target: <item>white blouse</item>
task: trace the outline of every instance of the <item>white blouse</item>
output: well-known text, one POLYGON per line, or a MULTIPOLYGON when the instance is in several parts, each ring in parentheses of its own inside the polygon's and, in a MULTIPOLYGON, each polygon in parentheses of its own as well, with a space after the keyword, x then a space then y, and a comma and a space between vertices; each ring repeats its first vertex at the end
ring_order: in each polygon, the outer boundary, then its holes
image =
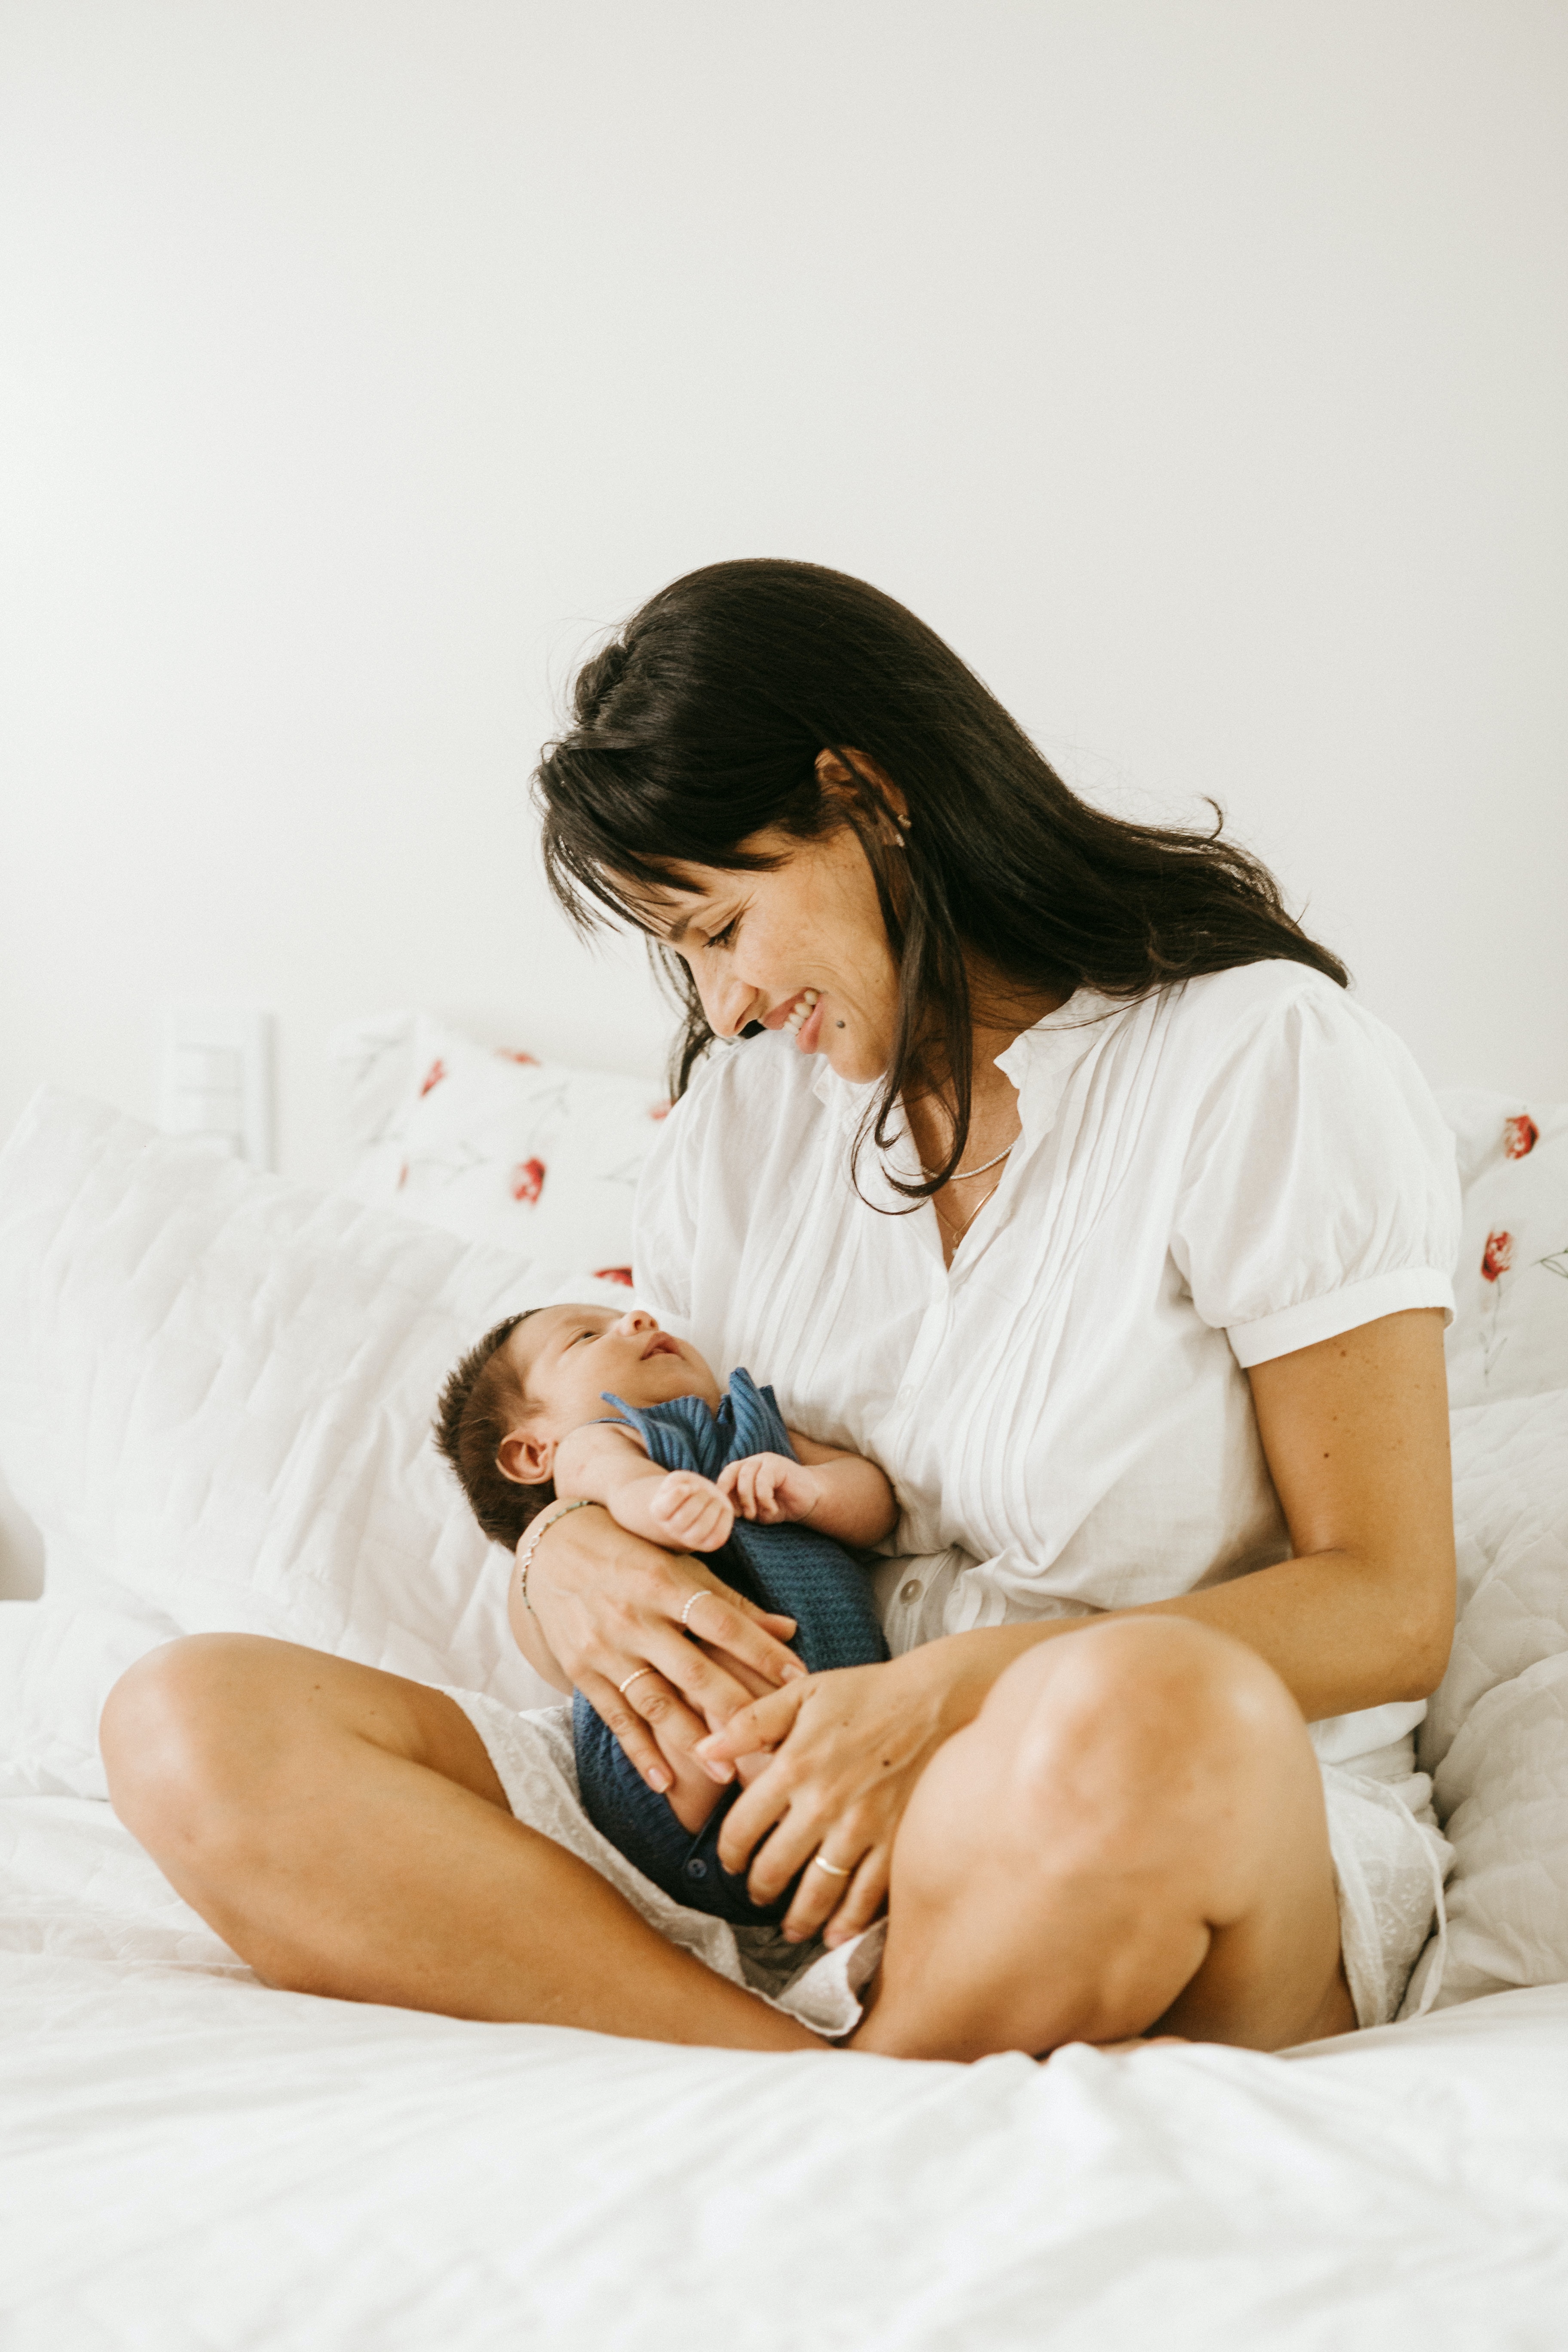
POLYGON ((860 1156, 861 1199, 850 1181, 850 1146, 876 1088, 849 1085, 778 1033, 717 1048, 667 1124, 639 1188, 635 1264, 637 1293, 726 1378, 738 1364, 774 1387, 788 1425, 876 1459, 894 1482, 902 1516, 889 1551, 926 1558, 884 1583, 894 1650, 944 1632, 1164 1599, 1289 1556, 1290 1546, 1258 1438, 1245 1369, 1404 1308, 1452 1307, 1458 1209, 1453 1140, 1400 1041, 1322 975, 1273 961, 1197 979, 1126 1004, 1082 989, 997 1057, 1018 1093, 1022 1133, 1000 1184, 946 1265, 930 1202, 903 1214, 870 1146, 860 1156))

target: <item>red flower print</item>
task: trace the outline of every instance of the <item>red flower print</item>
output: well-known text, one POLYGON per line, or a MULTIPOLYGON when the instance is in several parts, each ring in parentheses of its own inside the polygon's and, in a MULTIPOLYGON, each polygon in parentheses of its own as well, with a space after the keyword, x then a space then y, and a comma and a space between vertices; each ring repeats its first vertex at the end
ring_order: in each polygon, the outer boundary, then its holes
POLYGON ((651 1120, 661 1121, 668 1116, 673 1106, 667 1101, 653 1105, 647 1113, 651 1120))
POLYGON ((595 1270, 595 1278, 619 1284, 628 1287, 632 1286, 632 1269, 628 1266, 610 1266, 595 1270))
POLYGON ((1504 1122, 1504 1154, 1511 1160, 1521 1160, 1531 1152, 1539 1139, 1539 1129, 1535 1122, 1525 1113, 1506 1118, 1504 1122))
POLYGON ((521 1066, 538 1066, 538 1058, 530 1053, 514 1049, 497 1049, 498 1056, 521 1066))
POLYGON ((547 1172, 545 1164, 536 1157, 519 1164, 512 1173, 510 1189, 514 1199, 531 1205, 536 1204, 540 1199, 547 1172))
POLYGON ((1488 1234, 1481 1263, 1482 1277, 1489 1283, 1495 1283, 1510 1268, 1513 1236, 1506 1231, 1494 1229, 1488 1234))
POLYGON ((447 1074, 443 1061, 438 1058, 431 1066, 419 1090, 421 1099, 430 1092, 434 1087, 445 1078, 447 1074))

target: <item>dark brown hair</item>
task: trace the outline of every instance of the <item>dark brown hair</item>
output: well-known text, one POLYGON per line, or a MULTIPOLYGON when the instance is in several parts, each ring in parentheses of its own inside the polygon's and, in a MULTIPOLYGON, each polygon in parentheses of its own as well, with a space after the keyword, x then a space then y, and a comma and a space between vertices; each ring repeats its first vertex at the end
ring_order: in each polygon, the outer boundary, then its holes
MULTIPOLYGON (((978 677, 930 628, 890 597, 855 578, 804 562, 754 559, 712 565, 662 589, 577 674, 572 729, 544 750, 535 776, 548 879, 560 903, 584 929, 608 912, 638 919, 622 887, 668 889, 684 865, 755 872, 781 863, 741 846, 765 827, 807 841, 849 823, 868 858, 899 974, 898 1022, 888 1070, 866 1132, 883 1149, 901 1095, 946 1081, 956 1123, 947 1160, 924 1184, 899 1187, 914 1200, 938 1189, 962 1162, 970 1120, 973 1022, 966 950, 1022 991, 1067 996, 1084 983, 1125 999, 1192 977, 1268 959, 1292 960, 1346 985, 1344 966, 1297 926, 1267 867, 1218 830, 1206 834, 1125 823, 1079 800, 978 677), (908 801, 907 845, 890 846, 888 803, 845 747, 865 754, 908 801), (841 793, 819 781, 816 761, 830 750, 852 776, 841 793)), ((712 1037, 691 974, 675 951, 654 945, 687 1016, 671 1077, 678 1096, 712 1037)))
POLYGON ((507 1341, 527 1316, 519 1313, 496 1325, 463 1356, 443 1386, 433 1432, 437 1448, 455 1472, 482 1531, 493 1541, 513 1549, 530 1523, 555 1496, 553 1483, 522 1484, 509 1478, 499 1466, 499 1450, 526 1403, 514 1369, 505 1352, 507 1341))

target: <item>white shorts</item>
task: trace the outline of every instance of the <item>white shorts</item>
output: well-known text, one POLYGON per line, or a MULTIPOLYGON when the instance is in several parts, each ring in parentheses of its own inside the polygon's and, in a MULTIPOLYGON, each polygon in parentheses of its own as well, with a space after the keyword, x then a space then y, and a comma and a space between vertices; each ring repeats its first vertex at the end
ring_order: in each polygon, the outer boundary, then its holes
POLYGON ((1342 1765, 1321 1760, 1331 1859, 1336 1875, 1344 1969, 1361 2028, 1425 2014, 1438 1995, 1448 1945, 1444 1885, 1455 1852, 1442 1834, 1433 1811, 1431 1778, 1415 1769, 1414 1736, 1408 1733, 1382 1749, 1342 1765))
MULTIPOLYGON (((448 1687, 486 1748, 514 1815, 597 1869, 658 1931, 733 1982, 743 1985, 820 2033, 835 2039, 849 2032, 861 2015, 858 1993, 879 1959, 884 1932, 881 1923, 830 1953, 817 1942, 794 1947, 770 1927, 737 1928, 676 1902, 640 1874, 586 1819, 578 1795, 569 1704, 520 1714, 489 1696, 448 1687)), ((1414 1770, 1413 1737, 1409 1733, 1351 1764, 1321 1763, 1330 1843, 1339 1894, 1344 1965, 1359 2026, 1373 2026, 1426 2011, 1438 1990, 1447 1937, 1442 1884, 1453 1856, 1432 1815, 1430 1780, 1414 1770)))

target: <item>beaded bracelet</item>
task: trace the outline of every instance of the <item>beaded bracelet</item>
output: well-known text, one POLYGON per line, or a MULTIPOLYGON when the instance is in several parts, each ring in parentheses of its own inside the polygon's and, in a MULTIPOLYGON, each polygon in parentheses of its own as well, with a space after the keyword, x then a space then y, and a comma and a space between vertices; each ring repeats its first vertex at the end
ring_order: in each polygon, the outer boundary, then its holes
POLYGON ((534 1614, 528 1592, 528 1576, 537 1545, 549 1527, 574 1510, 588 1507, 590 1497, 568 1502, 541 1516, 533 1524, 529 1532, 527 1542, 518 1557, 519 1586, 521 1596, 530 1614, 534 1614))

